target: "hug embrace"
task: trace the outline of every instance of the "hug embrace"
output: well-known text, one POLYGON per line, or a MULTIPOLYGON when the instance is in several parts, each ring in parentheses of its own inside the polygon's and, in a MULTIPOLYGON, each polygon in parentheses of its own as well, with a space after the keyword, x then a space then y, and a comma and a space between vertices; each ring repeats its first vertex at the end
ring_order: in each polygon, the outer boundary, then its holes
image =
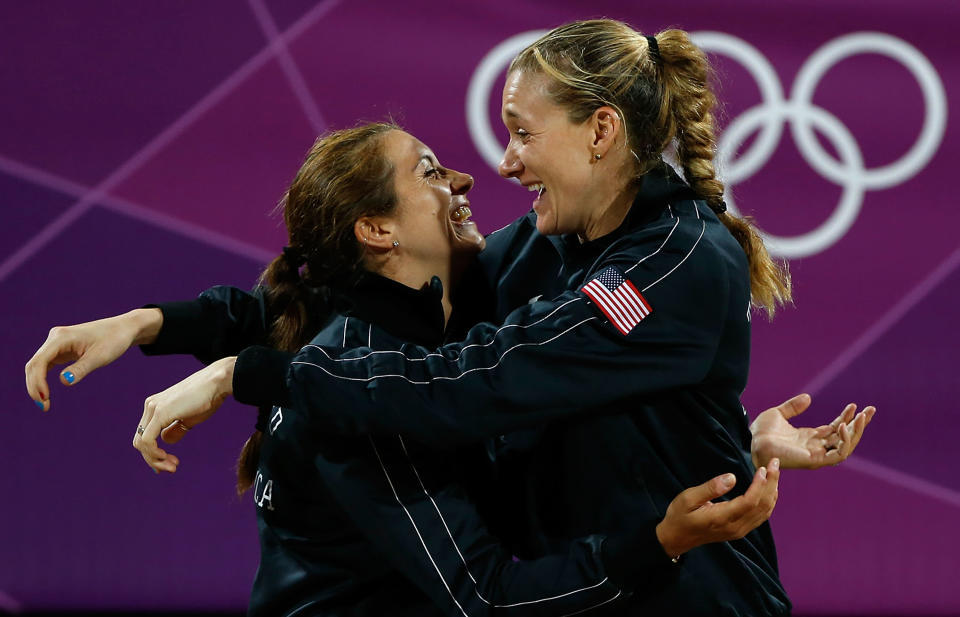
POLYGON ((253 489, 262 555, 249 604, 251 615, 637 615, 786 615, 792 606, 780 582, 770 525, 782 468, 814 468, 841 462, 851 454, 876 410, 848 405, 831 425, 797 429, 789 422, 811 403, 804 394, 763 412, 751 424, 740 400, 748 375, 751 309, 772 312, 791 298, 787 269, 771 259, 752 224, 725 211, 723 185, 714 174, 714 102, 706 57, 680 29, 645 36, 619 21, 590 20, 557 27, 519 53, 508 68, 501 115, 511 137, 498 170, 536 193, 531 212, 484 238, 472 221, 471 176, 445 167, 429 147, 396 125, 376 122, 334 132, 318 138, 281 202, 289 244, 268 266, 254 291, 216 286, 192 300, 157 304, 103 320, 55 329, 26 366, 27 391, 45 410, 51 407, 46 375, 54 364, 70 362, 60 379, 73 385, 139 343, 147 354, 192 353, 208 366, 146 401, 132 441, 153 470, 174 473, 181 460, 158 446, 158 436, 172 445, 213 414, 227 396, 257 408, 256 427, 238 462, 238 490, 253 489), (662 159, 673 148, 679 172, 662 159))

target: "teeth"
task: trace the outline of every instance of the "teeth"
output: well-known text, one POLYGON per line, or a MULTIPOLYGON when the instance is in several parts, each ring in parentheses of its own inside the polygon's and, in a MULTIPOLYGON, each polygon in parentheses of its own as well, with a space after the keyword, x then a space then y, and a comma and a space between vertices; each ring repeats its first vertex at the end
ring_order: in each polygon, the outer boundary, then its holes
POLYGON ((538 191, 542 193, 544 189, 544 185, 541 183, 535 183, 537 184, 532 184, 527 187, 529 191, 538 191))
POLYGON ((467 220, 472 214, 472 212, 468 206, 460 206, 452 213, 451 219, 457 222, 461 222, 467 220))

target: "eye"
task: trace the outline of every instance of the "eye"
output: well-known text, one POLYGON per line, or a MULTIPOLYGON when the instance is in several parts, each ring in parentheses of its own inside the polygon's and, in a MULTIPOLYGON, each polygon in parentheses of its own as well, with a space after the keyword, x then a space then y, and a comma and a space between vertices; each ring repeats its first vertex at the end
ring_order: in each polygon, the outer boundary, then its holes
POLYGON ((432 168, 425 170, 423 174, 424 178, 439 178, 445 175, 445 170, 441 168, 432 168))
POLYGON ((531 136, 529 132, 522 128, 518 128, 515 133, 519 138, 522 142, 526 142, 531 136))

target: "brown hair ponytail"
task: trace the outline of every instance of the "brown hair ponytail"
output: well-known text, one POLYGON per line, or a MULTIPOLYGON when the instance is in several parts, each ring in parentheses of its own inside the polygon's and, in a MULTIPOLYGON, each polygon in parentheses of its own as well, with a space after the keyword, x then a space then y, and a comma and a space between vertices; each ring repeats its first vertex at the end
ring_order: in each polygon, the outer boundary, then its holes
MULTIPOLYGON (((267 266, 260 278, 260 284, 266 287, 266 310, 271 319, 269 339, 272 346, 281 350, 296 351, 309 341, 331 309, 330 287, 350 285, 361 272, 363 253, 354 236, 353 225, 360 216, 386 215, 393 211, 397 202, 393 181, 393 167, 384 154, 382 143, 384 134, 401 128, 391 123, 372 123, 330 133, 317 140, 280 203, 288 233, 288 247, 267 266)), ((257 429, 245 443, 237 462, 237 490, 240 495, 251 487, 255 479, 263 434, 257 429)))

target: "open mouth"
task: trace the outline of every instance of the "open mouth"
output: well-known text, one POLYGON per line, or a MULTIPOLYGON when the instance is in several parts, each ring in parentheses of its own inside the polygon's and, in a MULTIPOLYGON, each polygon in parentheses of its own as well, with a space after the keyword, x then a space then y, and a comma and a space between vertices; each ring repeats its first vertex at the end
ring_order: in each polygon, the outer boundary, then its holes
POLYGON ((542 183, 534 183, 527 187, 529 191, 535 191, 538 193, 536 199, 539 199, 546 191, 545 185, 542 183))
POLYGON ((469 222, 469 219, 472 214, 470 207, 466 205, 462 205, 452 211, 450 218, 454 223, 463 224, 469 222))

